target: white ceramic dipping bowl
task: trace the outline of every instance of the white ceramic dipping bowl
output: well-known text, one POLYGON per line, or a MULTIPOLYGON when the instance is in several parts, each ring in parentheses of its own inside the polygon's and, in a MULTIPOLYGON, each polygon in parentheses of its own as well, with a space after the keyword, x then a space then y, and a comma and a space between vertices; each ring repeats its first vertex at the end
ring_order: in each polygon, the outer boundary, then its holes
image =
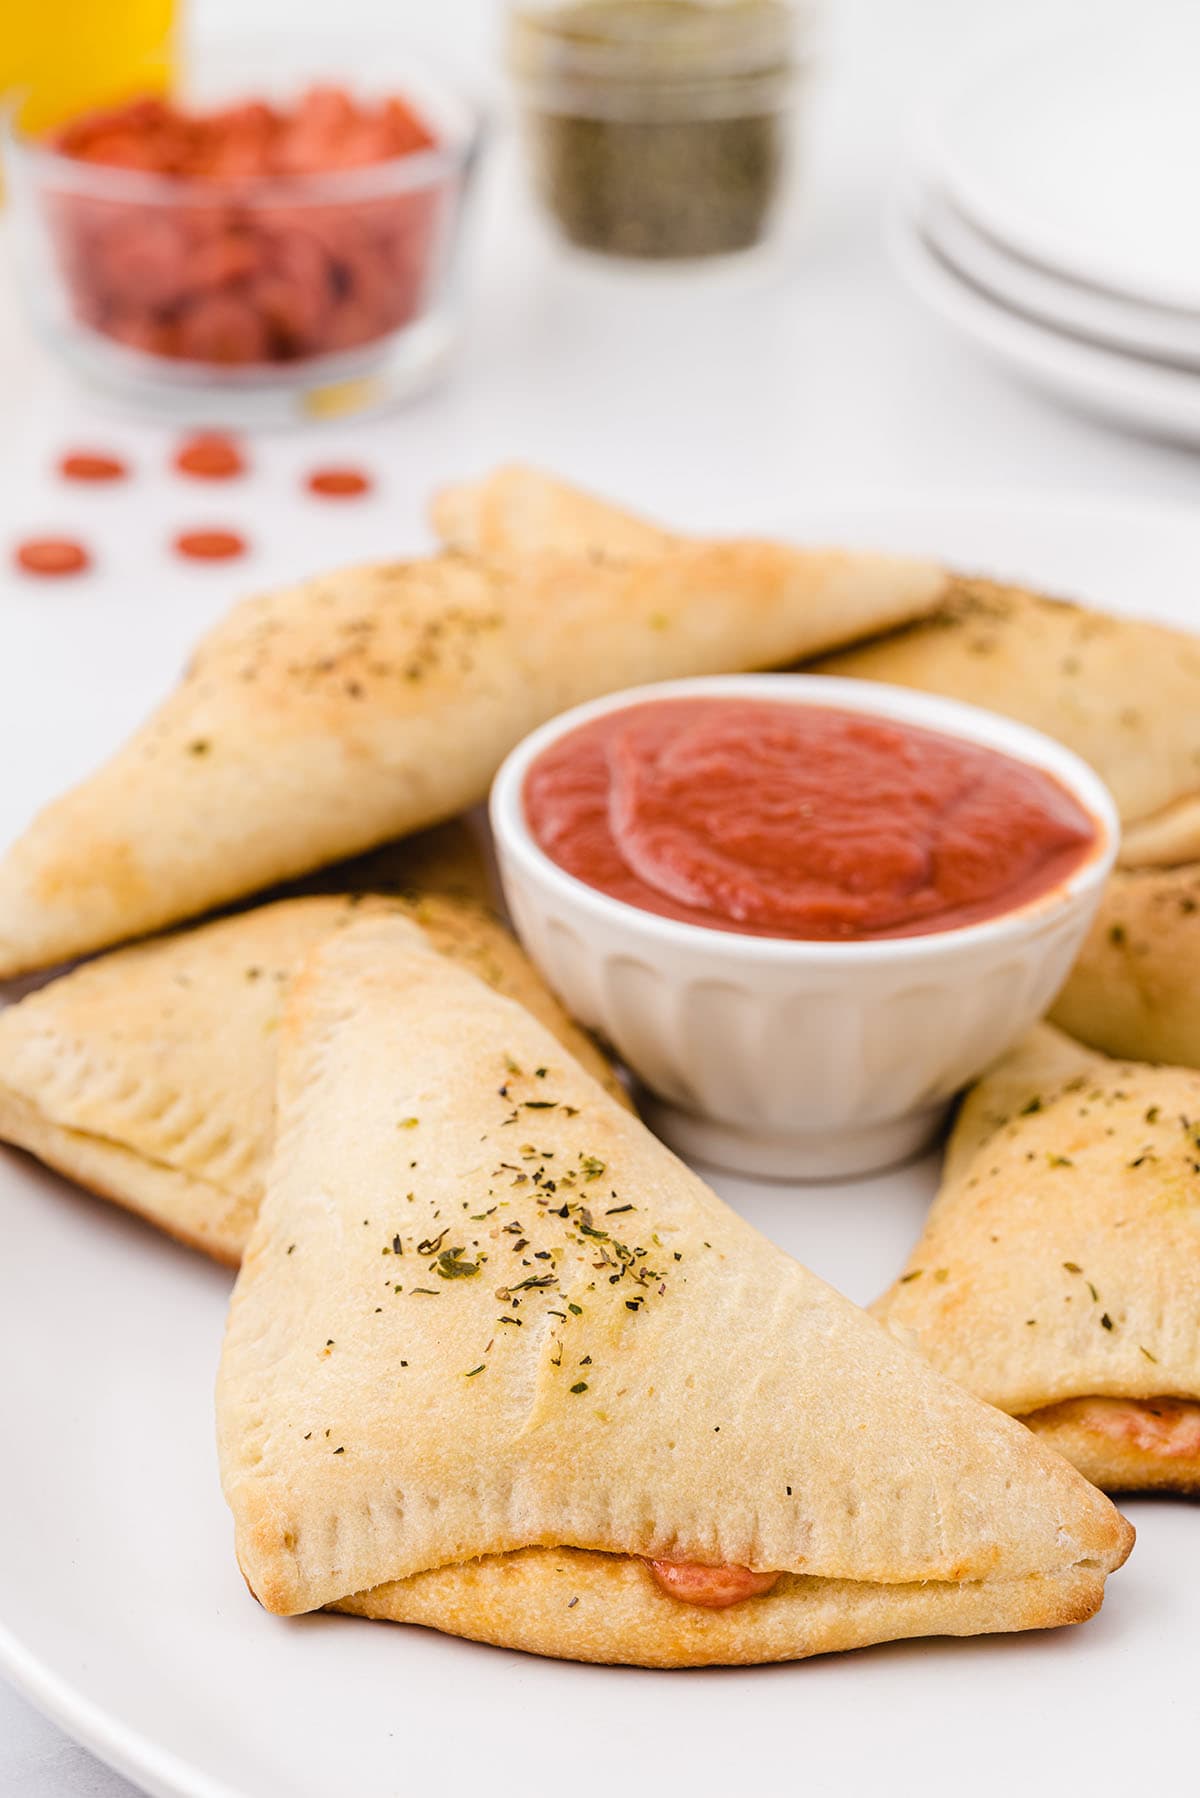
POLYGON ((821 676, 769 674, 688 679, 630 689, 567 711, 529 735, 506 759, 491 790, 490 814, 501 876, 512 919, 528 953, 574 1015, 605 1038, 648 1089, 647 1118, 682 1155, 733 1170, 779 1178, 838 1178, 875 1171, 917 1153, 934 1136, 951 1096, 983 1071, 1043 1014, 1063 983, 1095 913, 1118 844, 1119 824, 1111 794, 1075 754, 1034 730, 979 708, 887 685, 821 676), (1096 847, 1070 879, 1021 907, 984 922, 928 934, 845 943, 741 935, 661 917, 600 893, 560 868, 539 848, 526 823, 522 789, 530 766, 551 743, 598 716, 652 700, 720 696, 842 709, 925 728, 990 748, 1055 775, 1097 821, 1096 847))

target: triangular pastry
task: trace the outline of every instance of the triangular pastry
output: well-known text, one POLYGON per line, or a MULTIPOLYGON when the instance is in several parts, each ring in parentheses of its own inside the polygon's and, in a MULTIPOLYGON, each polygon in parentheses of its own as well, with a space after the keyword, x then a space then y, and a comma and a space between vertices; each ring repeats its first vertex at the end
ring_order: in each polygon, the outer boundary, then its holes
POLYGON ((940 1370, 1023 1421, 1104 1489, 1200 1490, 1200 1072, 1109 1060, 1043 1025, 969 1093, 951 1138, 941 1190, 903 1276, 873 1308, 889 1324, 901 1327, 940 1370))
POLYGON ((615 1095, 623 1092, 597 1047, 569 1018, 509 933, 479 905, 434 895, 406 900, 342 895, 286 900, 106 955, 72 971, 0 1013, 0 1135, 83 1185, 141 1214, 167 1232, 231 1264, 239 1260, 262 1193, 272 1143, 278 1027, 292 971, 317 942, 371 910, 405 917, 420 925, 430 943, 530 1009, 615 1095))
POLYGON ((1050 1015, 1053 1022, 1088 1045, 1114 1056, 1200 1067, 1200 861, 1169 868, 1118 869, 1108 882, 1094 924, 1050 1015))
POLYGON ((1079 1621, 1094 1611, 1133 1534, 1107 1501, 1019 1426, 974 1400, 741 1220, 592 1080, 530 1015, 437 955, 401 920, 377 917, 327 939, 297 979, 282 1030, 277 1147, 268 1189, 234 1294, 218 1386, 219 1453, 243 1571, 254 1594, 279 1614, 337 1607, 564 1657, 670 1666, 792 1658, 910 1635, 1010 1630, 1079 1621))
POLYGON ((504 558, 551 553, 631 559, 654 557, 679 538, 635 514, 533 468, 506 464, 478 481, 451 485, 436 493, 430 506, 430 524, 445 546, 476 555, 504 558))
POLYGON ((798 550, 768 544, 672 545, 650 561, 625 564, 548 556, 505 566, 456 555, 342 571, 238 605, 202 642, 180 686, 107 765, 43 811, 0 861, 0 980, 145 934, 457 814, 482 799, 503 756, 535 725, 578 701, 641 681, 786 663, 919 615, 935 604, 944 577, 928 564, 872 555, 798 550))
POLYGON ((823 660, 815 672, 890 682, 985 706, 1039 729, 1070 747, 1096 770, 1113 791, 1124 826, 1120 857, 1125 866, 1166 865, 1200 857, 1200 637, 1143 620, 1119 617, 984 580, 960 580, 932 619, 823 660))

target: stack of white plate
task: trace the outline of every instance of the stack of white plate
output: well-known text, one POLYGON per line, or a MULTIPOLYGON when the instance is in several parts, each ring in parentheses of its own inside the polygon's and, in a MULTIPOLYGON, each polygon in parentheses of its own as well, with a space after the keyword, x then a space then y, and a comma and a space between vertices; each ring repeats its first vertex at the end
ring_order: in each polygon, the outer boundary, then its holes
POLYGON ((1087 13, 1074 31, 1038 42, 972 73, 918 126, 913 164, 893 218, 892 242, 900 267, 917 293, 963 334, 1026 377, 1070 402, 1141 430, 1200 444, 1200 4, 1195 0, 1140 0, 1087 13))

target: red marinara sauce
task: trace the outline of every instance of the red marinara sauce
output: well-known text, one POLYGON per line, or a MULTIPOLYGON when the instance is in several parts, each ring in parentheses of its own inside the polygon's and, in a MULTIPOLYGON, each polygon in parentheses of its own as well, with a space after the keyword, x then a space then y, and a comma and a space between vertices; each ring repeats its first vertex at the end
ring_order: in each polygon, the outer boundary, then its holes
POLYGON ((975 743, 871 715, 773 700, 715 697, 650 701, 606 714, 565 735, 534 760, 523 794, 528 825, 539 846, 559 866, 594 888, 646 911, 701 926, 753 935, 850 942, 946 931, 1015 910, 1064 883, 1090 856, 1099 842, 1098 824, 1066 788, 1041 769, 975 743))

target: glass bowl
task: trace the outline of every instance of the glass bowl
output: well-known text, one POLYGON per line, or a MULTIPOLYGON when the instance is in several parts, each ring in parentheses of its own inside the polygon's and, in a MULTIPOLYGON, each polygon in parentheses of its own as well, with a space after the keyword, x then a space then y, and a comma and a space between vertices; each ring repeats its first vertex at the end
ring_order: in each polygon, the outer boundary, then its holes
POLYGON ((315 175, 175 176, 80 160, 21 132, 19 102, 7 115, 4 161, 13 203, 18 273, 36 329, 79 373, 130 401, 187 420, 253 427, 376 410, 427 387, 444 368, 456 337, 459 257, 464 207, 484 133, 480 111, 427 65, 388 46, 354 59, 369 75, 343 74, 347 51, 306 46, 303 61, 276 44, 239 47, 194 65, 174 98, 187 107, 225 106, 253 97, 285 105, 334 80, 362 101, 397 96, 410 104, 436 137, 435 145, 384 161, 315 175))
POLYGON ((507 62, 516 93, 533 187, 559 236, 576 250, 643 266, 694 268, 758 255, 777 234, 795 169, 801 95, 813 45, 811 0, 510 0, 507 62))

